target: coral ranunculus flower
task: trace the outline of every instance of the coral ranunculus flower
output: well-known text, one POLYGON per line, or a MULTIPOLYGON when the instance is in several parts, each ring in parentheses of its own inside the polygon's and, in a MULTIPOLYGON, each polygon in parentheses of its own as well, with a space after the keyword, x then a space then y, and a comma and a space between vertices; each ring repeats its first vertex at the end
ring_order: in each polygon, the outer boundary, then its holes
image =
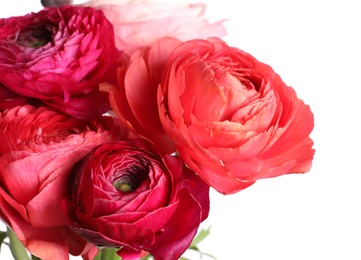
POLYGON ((209 37, 222 37, 226 35, 226 30, 223 25, 223 21, 212 23, 207 20, 205 14, 207 5, 200 3, 191 4, 186 0, 92 0, 84 4, 95 7, 103 11, 108 19, 114 26, 116 45, 118 49, 123 50, 129 55, 140 47, 146 47, 162 37, 173 37, 183 41, 194 39, 205 39, 209 37))
POLYGON ((59 8, 46 8, 37 13, 32 13, 22 16, 0 19, 0 82, 17 94, 38 99, 52 107, 79 118, 88 118, 106 112, 109 108, 107 95, 98 91, 98 84, 104 81, 111 82, 115 80, 115 70, 122 53, 115 48, 113 28, 101 11, 92 8, 67 6, 59 8))
POLYGON ((101 246, 120 248, 118 254, 124 259, 139 259, 143 250, 148 252, 157 259, 171 260, 178 259, 189 246, 196 233, 200 223, 208 216, 209 208, 209 186, 183 164, 180 158, 168 155, 163 156, 156 154, 140 143, 121 141, 101 144, 92 151, 83 161, 76 172, 73 187, 73 202, 63 203, 64 210, 68 212, 70 220, 73 224, 74 229, 91 243, 101 246))
POLYGON ((239 49, 231 47, 218 38, 181 42, 174 39, 164 38, 143 51, 135 53, 127 70, 119 70, 119 83, 118 88, 103 84, 102 88, 109 91, 112 107, 117 114, 132 130, 152 142, 154 147, 162 151, 175 152, 174 147, 185 163, 205 181, 221 193, 227 194, 236 192, 249 186, 259 179, 268 178, 290 173, 303 173, 309 171, 314 154, 313 143, 309 136, 314 126, 314 118, 309 106, 299 99, 293 89, 287 86, 271 67, 259 61, 252 56, 239 49), (139 102, 140 96, 149 97, 145 102, 139 102))
POLYGON ((118 139, 124 133, 116 131, 112 120, 109 116, 97 119, 85 120, 76 119, 44 107, 36 108, 27 105, 7 110, 0 114, 0 218, 12 228, 19 239, 31 253, 45 260, 58 259, 69 259, 69 254, 78 255, 87 253, 89 246, 86 241, 69 228, 67 219, 60 209, 61 200, 72 195, 67 189, 69 174, 76 163, 82 159, 96 146, 102 143, 118 139))

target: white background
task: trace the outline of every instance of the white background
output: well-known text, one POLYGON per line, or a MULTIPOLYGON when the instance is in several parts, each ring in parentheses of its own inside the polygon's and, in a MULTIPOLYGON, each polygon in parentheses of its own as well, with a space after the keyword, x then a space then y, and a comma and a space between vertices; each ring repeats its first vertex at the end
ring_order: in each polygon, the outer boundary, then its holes
MULTIPOLYGON (((211 214, 202 227, 212 226, 210 236, 200 245, 201 249, 214 255, 219 260, 321 260, 326 259, 357 260, 361 259, 361 184, 360 180, 361 144, 361 101, 359 97, 361 85, 361 9, 357 0, 305 0, 299 1, 283 0, 250 0, 246 1, 216 0, 207 0, 208 16, 215 20, 225 18, 229 35, 225 39, 231 45, 247 51, 260 60, 271 65, 282 77, 287 84, 295 88, 299 97, 309 104, 315 115, 315 127, 311 136, 314 140, 316 152, 312 172, 302 175, 291 175, 260 181, 247 189, 234 195, 224 196, 212 191, 211 196, 211 214)), ((23 14, 41 9, 40 0, 1 0, 0 9, 0 18, 23 14)), ((0 258, 7 260, 5 250, 0 258)))

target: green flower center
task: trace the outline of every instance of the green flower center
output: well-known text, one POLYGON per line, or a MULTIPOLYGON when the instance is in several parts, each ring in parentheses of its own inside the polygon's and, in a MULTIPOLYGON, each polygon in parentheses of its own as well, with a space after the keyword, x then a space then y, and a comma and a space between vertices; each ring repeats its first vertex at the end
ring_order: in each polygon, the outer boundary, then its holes
POLYGON ((130 183, 124 182, 119 182, 115 181, 113 184, 115 188, 119 191, 126 193, 133 191, 133 189, 134 189, 130 183))
POLYGON ((45 26, 30 26, 21 31, 17 37, 17 43, 22 46, 34 48, 38 48, 43 46, 50 42, 52 39, 52 34, 50 30, 45 26))
POLYGON ((120 176, 113 181, 113 186, 119 191, 125 193, 129 193, 136 190, 148 177, 148 173, 149 169, 146 165, 142 164, 143 165, 133 165, 125 169, 120 170, 116 175, 120 176))

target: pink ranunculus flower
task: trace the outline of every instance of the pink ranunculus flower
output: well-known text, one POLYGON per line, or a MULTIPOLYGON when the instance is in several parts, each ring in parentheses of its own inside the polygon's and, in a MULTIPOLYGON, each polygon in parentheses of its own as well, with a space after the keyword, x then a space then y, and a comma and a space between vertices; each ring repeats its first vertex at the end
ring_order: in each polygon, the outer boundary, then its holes
POLYGON ((127 133, 115 126, 111 117, 104 117, 87 120, 76 119, 43 107, 37 108, 27 105, 7 110, 0 114, 0 218, 13 229, 19 239, 31 253, 45 260, 58 260, 69 259, 69 254, 78 255, 94 252, 94 248, 69 228, 67 219, 60 208, 61 200, 72 195, 68 188, 69 174, 78 161, 82 159, 96 146, 102 143, 116 140, 127 133))
POLYGON ((95 7, 103 11, 114 26, 116 44, 119 49, 124 51, 129 55, 137 49, 141 47, 146 47, 162 37, 173 37, 183 41, 193 39, 203 39, 214 36, 221 37, 226 36, 226 30, 223 25, 223 21, 219 21, 214 23, 209 22, 205 17, 206 5, 201 3, 192 4, 185 0, 167 1, 169 0, 92 0, 84 4, 95 7))
POLYGON ((119 141, 101 144, 97 147, 83 160, 75 174, 74 180, 72 201, 64 201, 63 206, 64 211, 67 212, 75 230, 89 242, 101 246, 120 248, 117 253, 125 260, 138 259, 144 252, 148 252, 156 259, 172 260, 178 259, 189 246, 196 233, 200 223, 208 216, 209 208, 209 186, 183 164, 180 158, 169 155, 163 156, 153 152, 146 146, 138 142, 119 141))
POLYGON ((314 153, 313 142, 309 137, 314 125, 313 115, 308 105, 298 98, 294 90, 286 85, 271 67, 259 61, 249 54, 237 48, 231 47, 217 37, 206 40, 193 40, 186 42, 165 38, 157 42, 145 50, 134 54, 128 69, 119 70, 119 86, 103 85, 103 89, 109 91, 112 107, 121 120, 133 131, 152 142, 154 147, 162 151, 172 152, 176 150, 188 166, 210 185, 220 192, 226 194, 237 192, 249 186, 259 179, 268 178, 290 173, 303 173, 310 170, 314 153), (140 95, 148 97, 146 102, 139 102, 140 95))
POLYGON ((46 8, 37 13, 31 13, 24 16, 13 17, 0 19, 0 80, 6 87, 20 95, 38 99, 50 106, 78 118, 89 118, 106 112, 109 108, 108 98, 106 94, 98 91, 98 84, 104 81, 114 81, 116 68, 119 64, 121 53, 115 46, 113 27, 101 11, 87 7, 80 7, 67 6, 59 8, 46 8))

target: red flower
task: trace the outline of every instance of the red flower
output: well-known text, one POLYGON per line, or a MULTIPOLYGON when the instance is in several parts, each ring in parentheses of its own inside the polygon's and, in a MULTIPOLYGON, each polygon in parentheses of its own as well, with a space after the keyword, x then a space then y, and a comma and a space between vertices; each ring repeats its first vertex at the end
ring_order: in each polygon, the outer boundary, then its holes
POLYGON ((109 108, 107 95, 98 91, 98 84, 104 81, 111 82, 115 81, 115 69, 119 61, 120 53, 115 46, 113 28, 101 11, 91 8, 67 6, 59 8, 47 8, 37 13, 33 13, 23 16, 0 19, 0 81, 8 88, 21 95, 39 99, 50 106, 64 112, 79 118, 88 118, 106 112, 109 108))
POLYGON ((229 47, 226 43, 216 38, 205 40, 194 40, 183 43, 173 39, 166 38, 159 41, 143 52, 135 53, 127 70, 119 71, 119 87, 104 85, 102 89, 108 89, 113 109, 122 120, 127 123, 129 128, 152 142, 153 146, 163 151, 172 152, 174 147, 187 165, 205 181, 220 192, 226 194, 236 192, 249 186, 259 179, 273 177, 289 173, 303 173, 310 169, 314 152, 312 148, 313 143, 309 136, 314 126, 313 115, 310 109, 302 100, 298 99, 294 90, 283 82, 279 75, 274 72, 271 67, 259 61, 250 55, 236 48, 229 47), (140 97, 147 97, 146 102, 139 102, 140 97))
POLYGON ((44 259, 68 259, 69 253, 77 255, 85 253, 88 249, 85 241, 68 227, 67 219, 60 209, 60 201, 64 198, 70 196, 70 191, 66 189, 69 175, 74 165, 96 146, 104 142, 118 139, 121 133, 107 130, 109 128, 115 128, 111 118, 102 118, 86 121, 72 118, 43 107, 37 109, 31 106, 15 107, 0 114, 0 218, 12 228, 20 240, 30 252, 44 259))
POLYGON ((168 155, 163 157, 153 153, 143 145, 123 141, 101 144, 87 156, 77 170, 74 183, 72 204, 68 203, 64 208, 68 213, 75 230, 88 241, 99 246, 116 247, 122 247, 118 253, 124 259, 134 259, 131 257, 139 257, 143 250, 148 251, 157 259, 178 259, 191 243, 200 223, 208 216, 209 206, 208 186, 191 171, 185 167, 179 158, 168 155))

